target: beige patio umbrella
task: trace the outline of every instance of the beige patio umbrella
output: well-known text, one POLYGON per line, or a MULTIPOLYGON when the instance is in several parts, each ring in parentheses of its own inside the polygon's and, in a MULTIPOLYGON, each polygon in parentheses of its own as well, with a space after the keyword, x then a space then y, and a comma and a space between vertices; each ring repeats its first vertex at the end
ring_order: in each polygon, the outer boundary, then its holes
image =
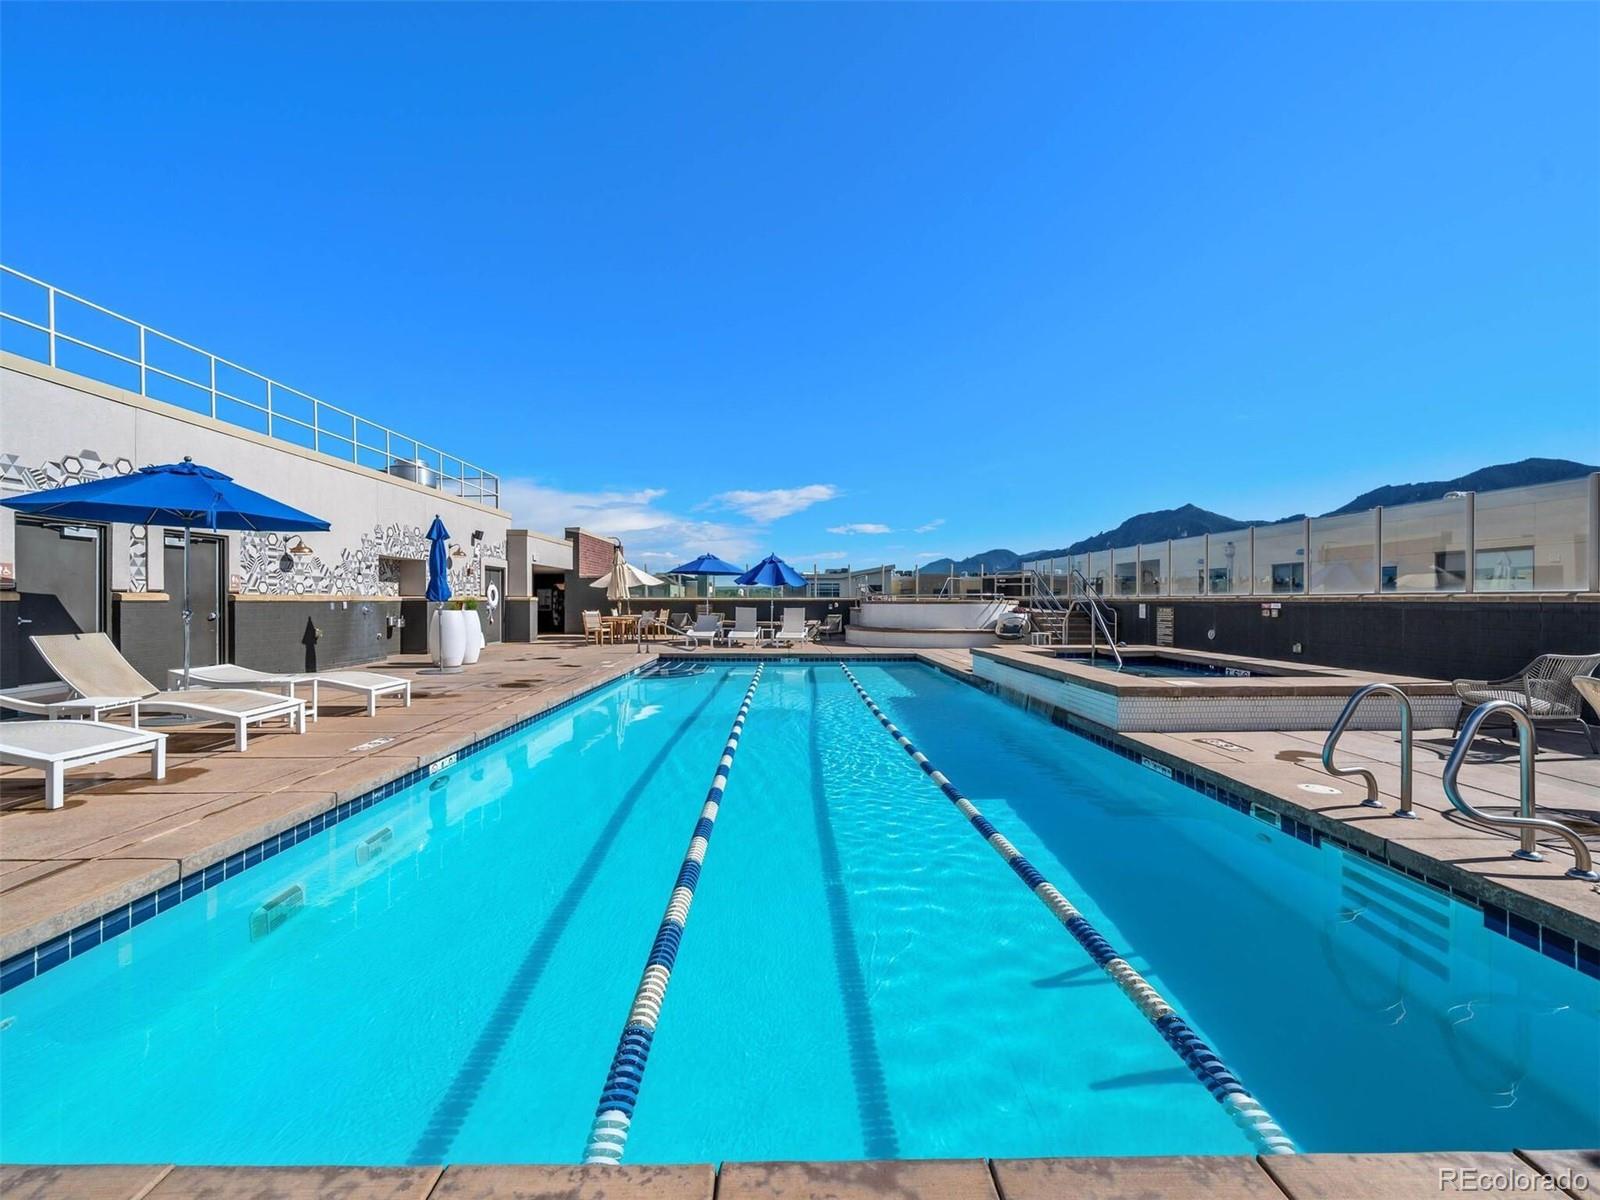
POLYGON ((623 604, 625 611, 629 605, 632 588, 660 586, 664 581, 625 561, 620 545, 615 552, 613 570, 592 581, 594 587, 605 587, 608 600, 623 604))

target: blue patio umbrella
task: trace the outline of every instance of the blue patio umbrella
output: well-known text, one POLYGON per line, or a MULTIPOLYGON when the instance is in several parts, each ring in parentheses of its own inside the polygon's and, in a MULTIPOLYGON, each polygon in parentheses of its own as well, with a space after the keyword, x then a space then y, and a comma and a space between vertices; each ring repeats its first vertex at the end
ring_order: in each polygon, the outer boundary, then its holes
MULTIPOLYGON (((771 554, 755 566, 737 577, 735 581, 739 586, 760 586, 772 588, 782 587, 803 588, 807 583, 802 576, 775 554, 771 554)), ((769 621, 774 619, 775 597, 769 600, 769 621)))
POLYGON ((703 554, 694 559, 669 570, 665 574, 714 576, 721 575, 738 575, 742 570, 737 566, 727 562, 712 554, 703 554))
POLYGON ((448 552, 446 544, 450 536, 437 514, 425 535, 431 544, 428 561, 428 576, 425 597, 428 602, 446 603, 453 595, 448 576, 448 552))
POLYGON ((36 516, 73 521, 97 521, 138 525, 181 526, 184 532, 184 590, 182 615, 184 640, 184 687, 189 686, 191 618, 189 572, 190 533, 193 528, 258 532, 312 532, 329 530, 329 523, 234 482, 229 476, 186 458, 180 463, 144 467, 132 473, 36 492, 0 502, 4 506, 36 516))
POLYGON ((666 572, 670 575, 724 576, 739 575, 741 568, 727 562, 714 555, 707 553, 666 572))

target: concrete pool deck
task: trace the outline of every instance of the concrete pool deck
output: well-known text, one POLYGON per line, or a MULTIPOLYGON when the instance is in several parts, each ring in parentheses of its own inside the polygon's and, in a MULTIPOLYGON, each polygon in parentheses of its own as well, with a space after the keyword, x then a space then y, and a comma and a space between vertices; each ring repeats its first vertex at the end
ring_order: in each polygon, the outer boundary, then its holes
POLYGON ((581 1167, 511 1165, 387 1168, 217 1168, 164 1166, 0 1167, 0 1192, 10 1200, 375 1200, 1150 1200, 1429 1200, 1462 1192, 1493 1199, 1537 1194, 1568 1200, 1591 1200, 1600 1195, 1600 1151, 1539 1150, 1498 1153, 1427 1153, 1384 1155, 1310 1155, 1261 1159, 1242 1157, 1184 1157, 790 1163, 726 1163, 721 1165, 581 1167))
MULTIPOLYGON (((666 654, 711 660, 736 655, 807 659, 905 657, 908 652, 845 646, 841 641, 770 650, 704 648, 688 653, 673 643, 587 645, 575 638, 553 638, 535 643, 491 645, 477 666, 455 675, 428 674, 425 660, 397 658, 377 668, 414 679, 412 708, 384 700, 374 718, 338 695, 324 701, 321 720, 302 735, 267 728, 239 755, 225 730, 192 728, 172 732, 166 780, 150 780, 143 759, 118 759, 69 774, 65 808, 45 811, 39 772, 0 767, 0 960, 29 948, 492 733, 666 654)), ((1562 876, 1573 860, 1563 845, 1552 845, 1543 864, 1510 858, 1513 839, 1467 821, 1449 807, 1439 782, 1449 731, 1421 730, 1415 750, 1417 822, 1394 818, 1399 748, 1395 733, 1351 730, 1341 744, 1340 760, 1373 770, 1388 808, 1361 808, 1361 782, 1327 777, 1318 760, 1322 738, 1313 732, 1125 733, 1112 736, 1152 760, 1212 778, 1395 865, 1463 887, 1592 945, 1600 944, 1600 888, 1562 876), (1339 789, 1333 795, 1307 792, 1306 783, 1339 789)), ((1541 807, 1600 810, 1600 758, 1589 754, 1580 735, 1540 733, 1539 796, 1541 807)), ((1461 779, 1473 803, 1506 809, 1516 803, 1518 778, 1514 744, 1483 737, 1461 779)), ((914 658, 972 681, 971 652, 942 649, 911 652, 914 658)))

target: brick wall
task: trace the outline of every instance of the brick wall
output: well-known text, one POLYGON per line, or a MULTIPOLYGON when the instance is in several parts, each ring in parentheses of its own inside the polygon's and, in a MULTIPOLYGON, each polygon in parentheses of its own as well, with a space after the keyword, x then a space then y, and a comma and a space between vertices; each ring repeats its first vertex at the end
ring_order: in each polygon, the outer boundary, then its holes
POLYGON ((575 538, 575 551, 576 571, 580 579, 587 580, 596 578, 609 572, 613 565, 616 548, 614 542, 579 531, 575 538))

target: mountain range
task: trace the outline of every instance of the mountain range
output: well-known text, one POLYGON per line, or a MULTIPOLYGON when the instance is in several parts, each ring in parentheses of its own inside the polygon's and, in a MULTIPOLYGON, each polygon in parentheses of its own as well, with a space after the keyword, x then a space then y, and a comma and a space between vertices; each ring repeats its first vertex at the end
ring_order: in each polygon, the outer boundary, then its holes
MULTIPOLYGON (((922 572, 937 575, 1017 571, 1022 561, 1065 556, 1140 543, 1173 539, 1304 517, 1302 513, 1264 519, 1246 519, 1224 515, 1187 503, 1179 508, 1149 511, 1131 516, 1118 526, 1062 547, 1018 553, 1006 548, 993 548, 960 560, 938 559, 923 566, 922 572)), ((1451 491, 1483 491, 1565 480, 1600 471, 1600 466, 1559 459, 1531 458, 1517 462, 1488 466, 1453 479, 1385 485, 1360 494, 1347 503, 1322 515, 1330 516, 1373 508, 1439 499, 1451 491)))

